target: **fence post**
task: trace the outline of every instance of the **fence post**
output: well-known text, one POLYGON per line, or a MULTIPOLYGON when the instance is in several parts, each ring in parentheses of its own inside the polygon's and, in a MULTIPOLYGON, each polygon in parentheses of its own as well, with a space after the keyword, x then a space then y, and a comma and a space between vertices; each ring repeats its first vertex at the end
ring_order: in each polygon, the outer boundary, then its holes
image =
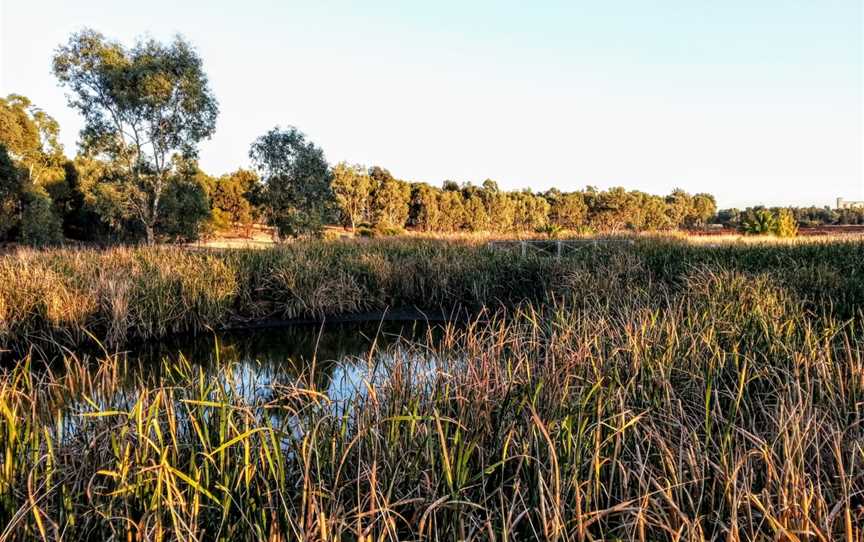
POLYGON ((556 241, 557 255, 557 259, 560 259, 562 254, 562 242, 560 239, 556 241))
POLYGON ((523 258, 526 257, 527 253, 527 245, 526 241, 522 240, 524 241, 520 241, 521 249, 521 255, 523 258))

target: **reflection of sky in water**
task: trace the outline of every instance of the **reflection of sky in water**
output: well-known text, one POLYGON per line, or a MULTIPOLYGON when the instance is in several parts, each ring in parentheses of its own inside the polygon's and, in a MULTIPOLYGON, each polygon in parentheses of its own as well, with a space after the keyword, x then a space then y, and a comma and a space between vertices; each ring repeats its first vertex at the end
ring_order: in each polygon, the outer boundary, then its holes
POLYGON ((207 376, 220 378, 235 385, 235 390, 251 404, 269 399, 273 385, 290 380, 293 384, 298 378, 304 387, 326 393, 330 399, 338 401, 365 390, 367 381, 378 384, 395 362, 409 363, 421 372, 428 368, 428 356, 415 346, 409 350, 405 342, 412 339, 426 345, 428 333, 434 341, 442 333, 439 327, 421 322, 367 322, 323 326, 305 325, 249 331, 211 334, 143 345, 137 351, 128 353, 129 358, 136 361, 129 366, 139 366, 146 372, 153 371, 156 379, 164 363, 175 363, 181 355, 195 367, 201 367, 207 376), (224 371, 229 367, 233 378, 225 379, 224 371))
MULTIPOLYGON (((311 415, 322 414, 321 407, 336 415, 350 408, 351 401, 366 398, 370 384, 379 392, 385 391, 394 366, 415 385, 422 388, 438 367, 438 359, 425 347, 437 344, 444 331, 441 327, 420 322, 368 322, 324 326, 304 325, 239 332, 229 332, 172 338, 166 341, 141 344, 124 353, 126 370, 110 393, 92 398, 100 410, 130 411, 139 398, 141 380, 150 388, 197 382, 200 371, 208 385, 225 386, 236 399, 232 402, 256 407, 255 417, 265 416, 273 427, 297 437, 298 421, 292 410, 278 407, 282 392, 294 386, 323 393, 329 398, 307 412, 311 415), (180 378, 170 372, 187 371, 190 377, 180 378)), ((60 441, 68 441, 80 436, 81 413, 97 410, 85 401, 73 400, 63 405, 62 412, 50 413, 60 441)), ((178 389, 175 397, 201 398, 198 390, 178 389)), ((178 429, 181 434, 193 430, 181 421, 178 429)), ((213 410, 208 408, 199 413, 207 421, 213 410)), ((210 396, 214 399, 221 395, 210 390, 210 396)), ((88 423, 101 423, 99 419, 90 418, 88 423)))

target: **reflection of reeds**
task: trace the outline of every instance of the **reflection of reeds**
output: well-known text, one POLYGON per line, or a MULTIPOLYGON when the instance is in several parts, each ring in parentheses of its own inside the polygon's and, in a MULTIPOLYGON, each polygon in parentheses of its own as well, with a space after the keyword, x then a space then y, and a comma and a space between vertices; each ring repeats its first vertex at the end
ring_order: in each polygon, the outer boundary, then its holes
MULTIPOLYGON (((164 368, 159 381, 141 376, 125 383, 121 358, 107 357, 93 367, 70 357, 62 371, 36 371, 26 358, 0 375, 0 525, 8 525, 0 538, 247 540, 608 540, 861 540, 864 535, 864 347, 861 321, 839 322, 831 312, 812 312, 792 279, 699 266, 679 275, 678 287, 656 289, 641 279, 642 260, 623 256, 593 292, 583 270, 566 276, 572 288, 543 304, 521 304, 447 330, 441 340, 408 339, 392 347, 383 364, 368 358, 369 373, 356 390, 335 401, 318 389, 313 373, 268 375, 270 392, 253 397, 243 391, 249 386, 230 366, 212 375, 182 359, 164 368), (438 359, 433 371, 421 360, 438 359)), ((766 257, 745 252, 737 257, 766 257)))

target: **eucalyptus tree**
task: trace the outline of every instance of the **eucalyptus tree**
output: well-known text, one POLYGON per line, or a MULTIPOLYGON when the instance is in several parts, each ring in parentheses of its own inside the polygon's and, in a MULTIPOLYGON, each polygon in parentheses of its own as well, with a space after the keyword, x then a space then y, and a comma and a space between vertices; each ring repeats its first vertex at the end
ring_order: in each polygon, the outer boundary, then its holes
POLYGON ((257 191, 259 180, 255 172, 243 169, 239 169, 231 173, 215 178, 204 176, 205 185, 207 189, 212 213, 211 219, 215 228, 224 230, 241 228, 249 237, 255 216, 255 209, 251 200, 257 191))
POLYGON ((352 231, 356 231, 356 225, 369 217, 373 181, 365 167, 358 165, 352 165, 342 162, 332 168, 332 187, 336 201, 339 207, 342 224, 346 227, 350 226, 352 231))
POLYGON ((693 205, 693 198, 690 194, 679 188, 676 188, 666 197, 667 215, 672 226, 678 228, 686 226, 688 219, 692 213, 693 205))
POLYGON ((38 186, 47 181, 64 177, 63 165, 65 160, 62 145, 58 142, 59 126, 55 119, 31 103, 29 99, 20 95, 11 94, 5 98, 0 98, 0 141, 16 165, 25 175, 28 182, 38 186))
MULTIPOLYGON (((380 176, 372 192, 372 204, 373 224, 380 228, 394 228, 399 229, 404 228, 409 217, 411 197, 411 188, 409 184, 401 180, 393 178, 388 172, 386 176, 380 176)), ((373 172, 372 179, 377 179, 373 172)))
POLYGON ((152 39, 140 40, 130 49, 93 30, 86 29, 71 36, 67 44, 58 48, 53 59, 53 70, 60 83, 69 90, 68 103, 82 115, 85 124, 81 134, 81 145, 86 154, 107 159, 122 169, 118 189, 129 212, 143 225, 148 243, 154 243, 156 226, 162 212, 160 203, 179 158, 183 162, 196 158, 198 144, 214 133, 218 111, 218 104, 211 90, 199 55, 189 43, 179 36, 169 43, 162 43, 152 39))
POLYGON ((441 213, 439 208, 440 190, 425 183, 413 183, 411 186, 411 195, 408 222, 409 225, 422 231, 432 231, 437 228, 440 218, 441 213))
POLYGON ((250 150, 250 156, 257 169, 264 184, 263 195, 265 212, 268 223, 275 228, 280 237, 297 237, 303 235, 320 233, 333 208, 333 197, 331 187, 331 173, 323 151, 296 128, 290 126, 285 129, 275 127, 254 142, 250 150))
POLYGON ((690 213, 688 226, 703 227, 716 215, 717 209, 716 201, 713 195, 705 193, 698 193, 693 196, 691 213, 690 213))
POLYGON ((573 229, 581 227, 585 222, 588 210, 583 193, 578 192, 552 194, 547 193, 546 197, 550 204, 550 221, 562 228, 573 229))

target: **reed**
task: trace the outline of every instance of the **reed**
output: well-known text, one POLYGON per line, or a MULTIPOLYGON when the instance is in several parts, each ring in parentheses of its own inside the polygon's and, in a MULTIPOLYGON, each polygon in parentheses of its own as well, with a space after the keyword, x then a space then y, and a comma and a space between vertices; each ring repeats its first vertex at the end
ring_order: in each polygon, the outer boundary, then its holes
MULTIPOLYGON (((534 270, 552 285, 543 299, 479 311, 467 325, 447 327, 443 339, 407 339, 357 362, 368 371, 356 389, 337 400, 319 388, 312 368, 299 373, 270 369, 250 375, 225 362, 210 373, 190 360, 168 361, 158 377, 130 370, 118 354, 91 361, 67 354, 62 368, 37 369, 30 355, 0 374, 0 524, 6 525, 0 539, 293 540, 861 540, 864 536, 864 321, 839 312, 858 292, 841 257, 858 254, 859 245, 803 245, 762 252, 748 245, 711 251, 671 243, 634 247, 630 252, 593 253, 581 263, 538 260, 507 272, 534 270), (821 305, 802 278, 816 276, 849 297, 821 305)), ((422 282, 381 262, 404 250, 404 261, 435 268, 455 260, 455 277, 476 274, 479 264, 462 260, 479 247, 431 247, 409 243, 363 251, 349 265, 339 258, 355 247, 311 246, 300 251, 210 256, 167 253, 166 258, 213 258, 247 274, 231 290, 241 303, 253 303, 256 289, 311 288, 297 272, 313 261, 337 261, 363 286, 405 300, 422 282), (287 270, 281 279, 263 272, 278 266, 287 270), (412 258, 425 249, 431 258, 412 258)), ((145 269, 140 251, 122 254, 145 269)), ((44 262, 44 254, 17 256, 44 262)))
POLYGON ((786 244, 725 243, 704 246, 675 238, 636 237, 633 244, 590 245, 559 258, 492 249, 480 240, 470 238, 445 240, 415 237, 374 240, 301 242, 266 250, 193 251, 186 248, 55 249, 46 251, 20 250, 0 256, 0 349, 45 342, 73 346, 93 336, 107 344, 118 347, 131 340, 243 325, 269 319, 323 318, 405 307, 451 312, 460 308, 474 313, 483 307, 513 306, 525 300, 543 304, 551 294, 596 296, 620 275, 629 277, 628 288, 643 295, 664 295, 659 290, 685 287, 684 279, 695 269, 732 270, 747 273, 767 273, 803 300, 809 310, 829 310, 839 317, 852 318, 864 302, 864 243, 858 241, 786 244))

